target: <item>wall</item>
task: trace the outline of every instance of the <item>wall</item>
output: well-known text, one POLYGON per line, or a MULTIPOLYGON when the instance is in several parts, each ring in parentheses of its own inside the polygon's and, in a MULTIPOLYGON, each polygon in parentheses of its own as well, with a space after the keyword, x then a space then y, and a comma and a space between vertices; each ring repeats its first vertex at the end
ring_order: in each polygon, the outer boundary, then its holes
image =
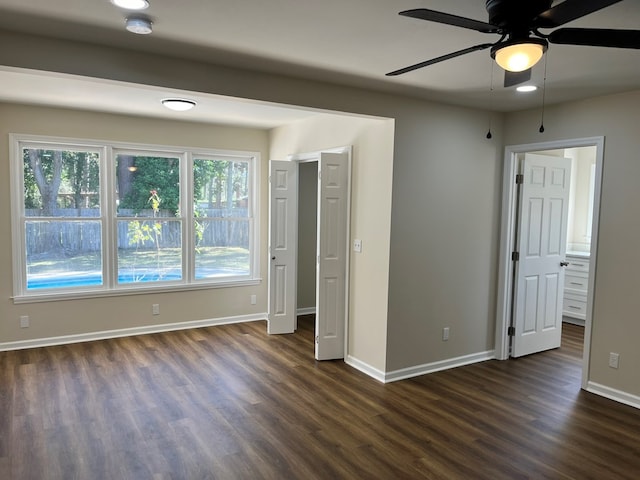
POLYGON ((297 306, 298 310, 316 308, 316 263, 317 241, 317 182, 318 166, 317 162, 303 162, 299 164, 298 221, 298 233, 297 306))
POLYGON ((351 239, 357 238, 363 241, 363 253, 351 253, 350 261, 348 353, 349 357, 379 372, 384 371, 386 345, 390 234, 392 165, 394 121, 331 115, 325 115, 272 130, 271 139, 271 158, 282 159, 291 154, 303 154, 341 146, 353 146, 351 193, 351 239))
MULTIPOLYGON (((240 128, 158 120, 88 112, 7 104, 0 104, 0 246, 0 313, 0 338, 2 343, 7 343, 117 329, 146 327, 152 325, 246 315, 262 319, 266 310, 266 282, 253 286, 199 290, 185 292, 144 294, 104 298, 34 303, 15 305, 11 299, 12 293, 11 221, 9 183, 8 133, 17 133, 95 139, 163 145, 259 151, 264 164, 268 158, 268 133, 264 130, 240 128), (30 316, 30 328, 20 329, 18 318, 22 315, 30 316), (151 306, 154 302, 160 304, 161 316, 151 316, 151 306), (251 294, 257 295, 258 305, 250 305, 251 294)), ((260 231, 262 240, 267 238, 267 168, 265 164, 261 167, 260 192, 260 231)), ((262 275, 266 276, 267 266, 266 247, 260 249, 262 275)))
POLYGON ((416 366, 418 371, 429 371, 439 367, 438 362, 447 359, 455 363, 461 357, 470 355, 491 356, 493 352, 496 308, 497 258, 498 251, 502 144, 500 122, 493 119, 493 139, 486 140, 487 113, 434 105, 423 111, 406 112, 396 123, 396 144, 394 168, 391 266, 390 270, 388 359, 387 370, 392 372, 416 366), (441 339, 443 327, 450 327, 450 338, 446 342, 441 339))
MULTIPOLYGON (((494 336, 501 162, 503 147, 502 115, 492 115, 493 140, 484 138, 490 118, 489 112, 445 105, 413 98, 286 76, 249 71, 108 47, 0 31, 0 43, 13 47, 0 50, 0 65, 31 68, 135 83, 205 92, 394 119, 362 132, 362 148, 370 142, 381 147, 359 152, 360 158, 378 157, 387 159, 369 166, 366 161, 354 166, 353 186, 356 205, 352 212, 352 236, 363 240, 363 254, 351 258, 351 296, 349 352, 356 354, 370 374, 445 361, 492 350, 494 336), (451 326, 451 340, 442 343, 441 328, 446 324, 451 326), (393 143, 376 144, 380 134, 384 140, 393 137, 393 143)), ((304 149, 310 151, 352 143, 350 136, 338 121, 323 134, 325 140, 335 140, 333 144, 314 142, 311 130, 307 136, 308 144, 297 144, 295 138, 286 140, 291 147, 277 153, 285 155, 304 149)))
POLYGON ((567 241, 572 250, 586 251, 590 251, 590 231, 588 231, 588 217, 590 214, 590 199, 591 169, 596 161, 596 147, 582 147, 580 148, 572 148, 566 150, 566 156, 572 159, 572 180, 571 205, 572 207, 570 211, 571 219, 569 226, 567 241))
POLYGON ((595 269, 593 321, 590 359, 590 385, 602 391, 622 397, 629 396, 629 401, 640 406, 640 350, 638 344, 640 325, 638 314, 640 310, 640 277, 636 274, 640 267, 640 251, 635 244, 640 235, 640 216, 635 213, 640 201, 640 190, 636 182, 640 175, 640 137, 637 132, 640 121, 640 90, 632 92, 548 107, 545 114, 546 131, 543 135, 537 134, 536 123, 540 114, 536 110, 507 114, 505 140, 508 145, 598 136, 605 136, 600 218, 596 259, 592 254, 591 266, 595 269), (608 367, 609 352, 620 353, 619 370, 608 367))

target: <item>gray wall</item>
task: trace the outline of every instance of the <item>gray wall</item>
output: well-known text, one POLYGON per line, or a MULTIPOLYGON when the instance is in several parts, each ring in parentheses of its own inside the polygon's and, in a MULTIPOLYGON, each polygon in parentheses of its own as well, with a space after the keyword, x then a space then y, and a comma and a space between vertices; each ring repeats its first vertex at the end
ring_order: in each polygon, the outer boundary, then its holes
MULTIPOLYGON (((386 354, 381 370, 390 371, 459 357, 492 349, 495 320, 496 278, 503 145, 602 135, 606 137, 600 240, 595 289, 594 325, 591 350, 591 381, 634 395, 640 395, 640 352, 636 343, 640 336, 638 278, 634 268, 640 264, 640 254, 634 244, 640 230, 640 223, 633 212, 640 199, 636 178, 640 178, 640 137, 636 132, 640 119, 640 92, 548 107, 545 117, 546 134, 538 134, 539 111, 532 111, 493 116, 493 140, 486 140, 487 112, 283 76, 264 74, 103 47, 84 45, 0 32, 0 42, 14 47, 0 51, 0 64, 65 72, 138 83, 186 89, 391 118, 395 119, 388 301, 386 354), (610 351, 619 352, 621 357, 619 370, 608 369, 605 362, 610 351), (450 341, 441 342, 441 327, 451 326, 450 341)), ((361 205, 357 215, 374 214, 361 205)), ((9 201, 5 191, 1 200, 9 201)))
MULTIPOLYGON (((501 117, 495 115, 492 141, 485 138, 488 116, 486 112, 330 84, 246 71, 116 49, 0 32, 0 41, 16 47, 0 51, 0 64, 44 69, 138 83, 187 89, 396 119, 393 158, 393 191, 391 225, 390 270, 388 278, 380 278, 377 282, 389 282, 386 350, 370 362, 376 369, 388 371, 484 351, 491 349, 495 321, 497 229, 500 167, 502 150, 501 117), (444 323, 452 327, 451 339, 444 345, 439 331, 444 323)), ((371 333, 360 328, 348 341, 356 343, 371 333)), ((374 217, 379 212, 371 211, 364 204, 359 206, 357 215, 374 217)), ((369 301, 365 293, 351 300, 365 304, 369 301)), ((358 173, 364 181, 360 188, 366 192, 366 170, 358 173)), ((375 270, 370 269, 367 281, 375 281, 375 270)), ((377 321, 375 334, 385 338, 377 321)), ((355 320, 366 326, 366 318, 355 320)), ((380 262, 376 257, 366 262, 380 262)))
POLYGON ((317 178, 318 166, 317 162, 299 163, 298 236, 298 264, 297 305, 298 309, 316 307, 316 272, 317 206, 317 178))

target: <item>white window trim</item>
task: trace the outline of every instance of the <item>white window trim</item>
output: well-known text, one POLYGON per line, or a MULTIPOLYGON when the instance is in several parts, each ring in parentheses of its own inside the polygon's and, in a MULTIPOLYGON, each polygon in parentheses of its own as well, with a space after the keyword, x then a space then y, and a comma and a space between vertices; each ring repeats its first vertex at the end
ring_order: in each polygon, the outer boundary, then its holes
POLYGON ((183 291, 256 285, 261 283, 260 260, 260 153, 253 151, 209 149, 74 138, 11 133, 9 137, 13 272, 13 300, 15 304, 86 298, 183 291), (100 172, 101 216, 94 219, 102 221, 102 232, 103 286, 29 292, 26 288, 26 262, 24 244, 25 232, 23 166, 21 151, 22 144, 33 144, 54 149, 62 147, 85 148, 100 152, 100 172), (117 285, 117 248, 113 233, 117 227, 118 219, 115 214, 112 200, 115 189, 115 155, 125 152, 138 155, 151 154, 173 155, 180 158, 180 178, 181 188, 180 211, 185 213, 182 218, 183 279, 176 282, 164 282, 157 284, 135 284, 117 285), (221 159, 248 161, 251 193, 249 208, 249 246, 251 254, 250 276, 199 279, 195 280, 195 270, 193 226, 193 203, 187 199, 193 198, 193 158, 208 158, 221 159))

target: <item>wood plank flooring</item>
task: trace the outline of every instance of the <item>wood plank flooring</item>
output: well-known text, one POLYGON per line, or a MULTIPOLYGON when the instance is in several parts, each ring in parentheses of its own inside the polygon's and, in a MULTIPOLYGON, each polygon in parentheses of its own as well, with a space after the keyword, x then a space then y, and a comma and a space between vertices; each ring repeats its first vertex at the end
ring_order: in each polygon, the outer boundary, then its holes
POLYGON ((640 411, 579 390, 582 328, 567 324, 561 349, 506 362, 491 361, 384 385, 340 362, 313 361, 313 322, 306 316, 295 335, 267 336, 264 321, 36 349, 0 353, 0 479, 153 479, 581 479, 640 479, 640 411))

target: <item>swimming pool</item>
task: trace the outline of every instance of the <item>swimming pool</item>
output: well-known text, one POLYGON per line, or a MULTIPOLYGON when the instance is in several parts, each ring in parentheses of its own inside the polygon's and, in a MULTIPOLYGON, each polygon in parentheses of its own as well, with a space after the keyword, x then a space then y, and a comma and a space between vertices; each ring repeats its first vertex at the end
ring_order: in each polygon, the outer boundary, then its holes
MULTIPOLYGON (((27 290, 66 289, 80 287, 90 287, 103 285, 103 277, 101 271, 81 272, 27 276, 27 290)), ((137 283, 160 282, 180 282, 183 278, 181 270, 170 270, 159 273, 155 270, 136 269, 136 270, 121 271, 118 276, 118 285, 137 283)), ((250 274, 249 269, 215 268, 202 268, 196 272, 196 280, 204 280, 217 277, 245 276, 250 274)))
MULTIPOLYGON (((103 279, 102 272, 95 272, 66 274, 39 276, 28 276, 27 285, 27 290, 63 288, 67 288, 103 285, 103 279)), ((174 271, 159 273, 156 271, 123 271, 118 276, 118 284, 139 283, 163 281, 180 281, 183 275, 178 271, 174 271)))

